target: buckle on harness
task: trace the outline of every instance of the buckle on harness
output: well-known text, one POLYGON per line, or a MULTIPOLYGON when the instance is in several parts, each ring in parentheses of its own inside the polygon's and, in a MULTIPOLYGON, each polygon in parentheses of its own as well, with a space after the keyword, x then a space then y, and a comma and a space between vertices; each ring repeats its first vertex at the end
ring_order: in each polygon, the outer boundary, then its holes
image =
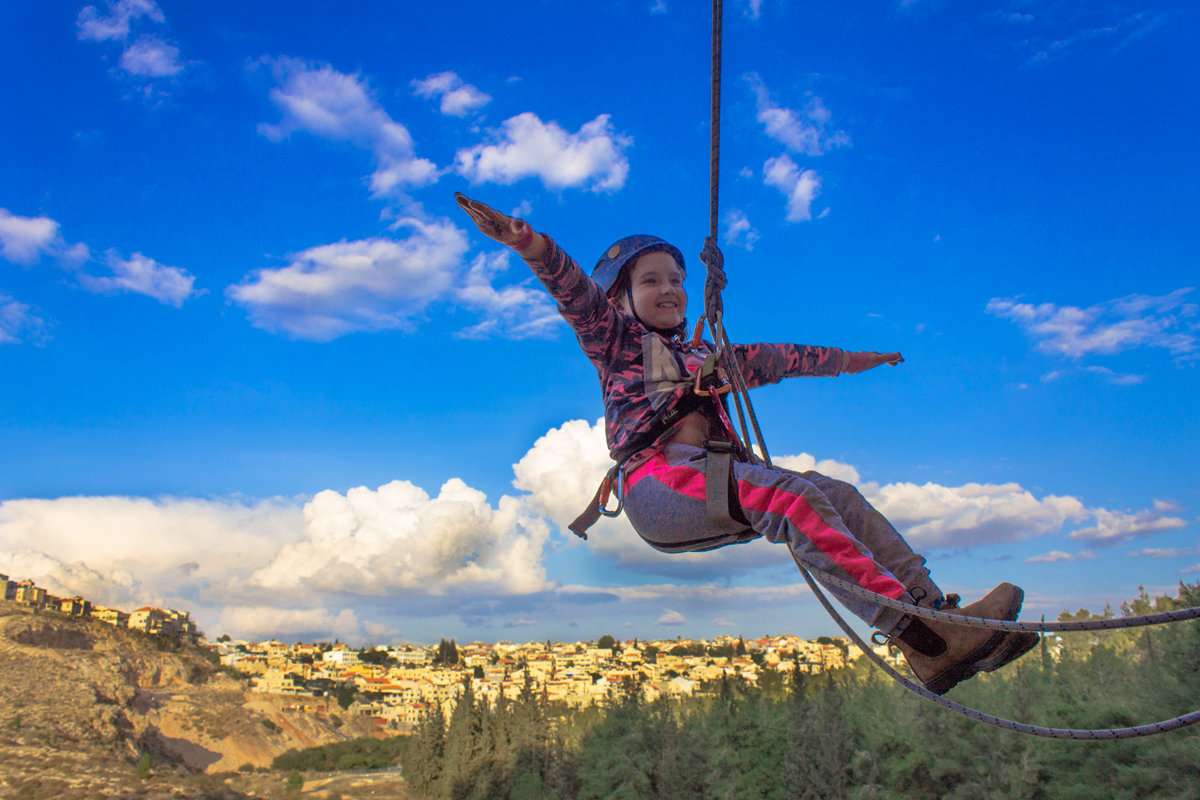
POLYGON ((732 390, 731 384, 724 382, 717 368, 716 362, 717 358, 716 354, 709 353, 705 359, 702 365, 697 371, 693 390, 696 395, 705 397, 713 395, 726 394, 732 390))

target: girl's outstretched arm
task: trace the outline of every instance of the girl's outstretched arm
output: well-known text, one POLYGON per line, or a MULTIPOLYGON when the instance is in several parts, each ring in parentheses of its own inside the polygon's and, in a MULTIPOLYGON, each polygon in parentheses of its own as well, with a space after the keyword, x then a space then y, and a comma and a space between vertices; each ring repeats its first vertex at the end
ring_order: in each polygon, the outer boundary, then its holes
POLYGON ((536 233, 528 223, 523 220, 508 216, 478 201, 473 200, 456 191, 455 198, 457 203, 470 217, 484 235, 513 249, 525 260, 537 260, 543 256, 547 248, 545 238, 540 234, 536 233))

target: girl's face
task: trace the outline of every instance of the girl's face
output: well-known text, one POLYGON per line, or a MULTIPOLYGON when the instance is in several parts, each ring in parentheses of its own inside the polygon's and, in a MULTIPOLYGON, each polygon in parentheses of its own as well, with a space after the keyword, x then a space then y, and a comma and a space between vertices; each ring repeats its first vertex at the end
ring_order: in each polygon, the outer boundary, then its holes
MULTIPOLYGON (((642 321, 651 327, 670 330, 682 323, 686 314, 687 296, 683 286, 684 274, 672 256, 665 251, 654 251, 640 256, 633 262, 630 272, 630 282, 634 308, 642 321)), ((623 308, 628 314, 628 296, 622 293, 621 302, 623 308)))

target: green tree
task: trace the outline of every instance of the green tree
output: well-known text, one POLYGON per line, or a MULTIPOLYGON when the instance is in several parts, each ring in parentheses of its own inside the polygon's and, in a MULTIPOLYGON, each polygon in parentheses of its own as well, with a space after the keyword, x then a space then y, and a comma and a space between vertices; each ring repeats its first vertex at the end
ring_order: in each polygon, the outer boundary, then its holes
POLYGON ((149 752, 143 752, 136 766, 136 774, 139 779, 146 780, 152 775, 153 760, 149 752))
POLYGON ((288 775, 285 784, 285 788, 288 793, 299 793, 304 785, 304 779, 300 772, 294 771, 288 775))

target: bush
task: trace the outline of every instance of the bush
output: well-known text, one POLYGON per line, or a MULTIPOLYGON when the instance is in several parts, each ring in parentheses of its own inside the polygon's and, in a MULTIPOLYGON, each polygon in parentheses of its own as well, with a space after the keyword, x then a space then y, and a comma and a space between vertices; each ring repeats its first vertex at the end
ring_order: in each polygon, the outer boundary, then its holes
POLYGON ((302 775, 297 771, 292 771, 286 779, 285 788, 289 793, 297 793, 302 789, 304 782, 302 775))
POLYGON ((149 752, 144 752, 137 763, 136 770, 137 777, 142 780, 147 780, 152 774, 152 758, 149 752))

